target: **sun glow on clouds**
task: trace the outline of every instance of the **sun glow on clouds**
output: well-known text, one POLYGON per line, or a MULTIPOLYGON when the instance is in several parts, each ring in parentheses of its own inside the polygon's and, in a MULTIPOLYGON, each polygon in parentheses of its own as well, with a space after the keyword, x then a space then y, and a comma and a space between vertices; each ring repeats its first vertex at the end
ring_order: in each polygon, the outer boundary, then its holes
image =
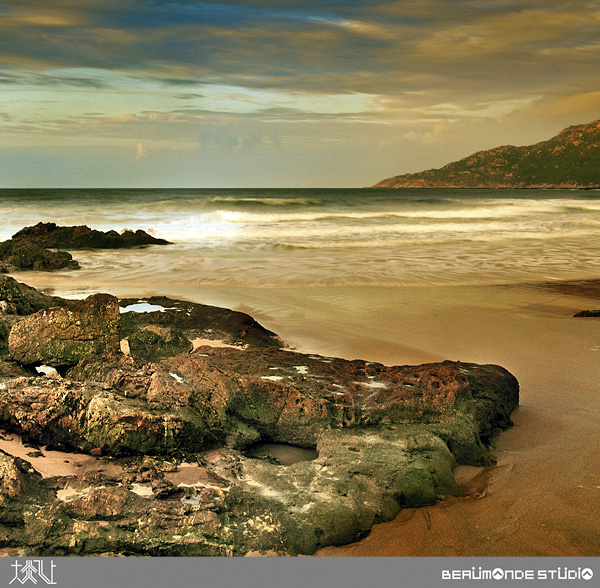
POLYGON ((115 149, 114 178, 105 178, 112 185, 131 180, 131 169, 150 168, 170 186, 184 176, 188 183, 229 181, 236 173, 242 185, 264 185, 267 176, 273 185, 364 185, 386 176, 442 164, 479 149, 508 142, 525 143, 541 140, 566 126, 599 118, 600 16, 598 1, 567 2, 556 0, 438 0, 368 1, 306 0, 301 5, 273 0, 237 0, 139 3, 132 0, 32 0, 26 3, 8 0, 0 13, 0 89, 0 139, 4 150, 18 163, 9 169, 14 184, 30 181, 27 148, 42 150, 37 169, 42 182, 54 149, 72 149, 82 158, 86 144, 95 161, 115 149), (173 165, 172 153, 181 153, 189 167, 173 165))

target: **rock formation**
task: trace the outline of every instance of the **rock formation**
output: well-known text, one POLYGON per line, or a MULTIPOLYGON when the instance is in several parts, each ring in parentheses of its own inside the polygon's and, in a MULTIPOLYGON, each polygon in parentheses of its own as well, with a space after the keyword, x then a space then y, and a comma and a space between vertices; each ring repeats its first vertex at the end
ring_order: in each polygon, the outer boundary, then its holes
POLYGON ((0 243, 0 273, 6 273, 25 270, 48 271, 62 269, 78 269, 79 265, 67 251, 51 251, 34 242, 17 241, 9 240, 4 242, 0 243))
MULTIPOLYGON (((10 315, 14 324, 9 336, 11 358, 0 349, 0 427, 42 450, 31 454, 32 463, 51 448, 89 455, 87 465, 67 476, 42 477, 27 462, 0 453, 0 549, 18 548, 21 553, 41 555, 102 554, 187 555, 308 554, 325 545, 348 543, 368 533, 374 523, 392 519, 403 507, 426 505, 460 492, 451 473, 456 464, 489 465, 493 462, 487 448, 494 435, 511 425, 510 414, 518 402, 518 382, 502 367, 449 362, 416 366, 396 366, 303 354, 281 349, 281 340, 244 314, 161 298, 153 300, 153 313, 127 311, 135 301, 123 301, 119 337, 114 298, 99 294, 84 301, 32 312, 29 316, 10 315), (66 328, 79 327, 70 336, 101 335, 111 344, 66 359, 53 351, 51 326, 65 321, 66 328), (274 457, 256 458, 250 448, 261 441, 313 449, 312 459, 287 465, 274 457), (55 357, 63 375, 36 375, 29 366, 55 357), (36 344, 19 353, 27 332, 35 332, 36 344), (215 346, 197 343, 190 353, 190 339, 213 338, 215 346), (118 338, 128 342, 124 354, 117 346, 118 338)), ((31 290, 8 280, 6 289, 32 298, 31 290)))
POLYGON ((54 248, 71 250, 105 248, 105 249, 128 248, 156 244, 163 245, 170 243, 166 240, 154 237, 142 230, 135 231, 125 230, 121 233, 113 230, 106 232, 91 229, 85 225, 77 226, 58 226, 54 223, 45 223, 41 222, 34 226, 23 228, 12 237, 12 241, 25 242, 34 242, 45 248, 54 248))
POLYGON ((600 188, 600 120, 591 123, 569 127, 551 139, 534 145, 517 147, 511 145, 478 152, 456 162, 452 162, 441 168, 391 177, 376 184, 374 188, 600 188))
POLYGON ((9 240, 0 243, 0 274, 26 270, 47 271, 63 269, 78 269, 79 265, 66 250, 106 248, 111 249, 170 244, 167 240, 156 238, 141 230, 134 231, 126 230, 119 234, 113 230, 106 232, 95 230, 85 226, 58 226, 54 223, 39 223, 35 226, 22 228, 9 240), (50 249, 62 249, 57 252, 50 249))
POLYGON ((107 351, 117 350, 119 344, 119 306, 116 298, 107 294, 96 294, 83 301, 74 301, 63 306, 40 310, 15 324, 10 332, 8 339, 8 348, 11 359, 22 365, 46 365, 59 368, 74 365, 92 355, 99 355, 107 351))

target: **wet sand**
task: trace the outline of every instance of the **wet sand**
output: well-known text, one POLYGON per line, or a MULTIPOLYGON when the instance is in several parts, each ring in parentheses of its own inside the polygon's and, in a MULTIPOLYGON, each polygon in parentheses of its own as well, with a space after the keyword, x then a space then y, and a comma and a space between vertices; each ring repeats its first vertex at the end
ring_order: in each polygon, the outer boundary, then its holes
POLYGON ((22 459, 30 463, 33 469, 37 471, 43 478, 76 476, 86 472, 97 472, 101 471, 111 475, 119 475, 123 473, 121 467, 82 453, 71 453, 53 450, 49 450, 44 447, 36 448, 25 445, 17 435, 4 432, 0 429, 0 449, 8 454, 22 459))
MULTIPOLYGON (((145 295, 156 293, 246 311, 297 350, 350 359, 360 358, 387 364, 415 364, 446 359, 499 364, 511 371, 521 383, 521 404, 513 416, 516 427, 500 435, 496 443, 497 466, 480 472, 457 471, 466 485, 466 497, 452 499, 428 508, 403 510, 394 521, 376 526, 368 538, 347 547, 322 549, 317 555, 384 556, 529 556, 600 556, 600 318, 572 318, 575 312, 596 307, 598 302, 575 294, 590 292, 576 289, 567 291, 536 286, 454 286, 310 288, 251 288, 163 285, 158 293, 130 286, 106 287, 101 289, 119 295, 145 295)), ((84 285, 70 282, 69 288, 56 284, 56 295, 88 295, 84 285)), ((20 277, 35 287, 45 285, 20 277)))
MULTIPOLYGON (((573 312, 591 307, 588 300, 527 287, 500 290, 478 304, 471 298, 472 310, 467 316, 450 316, 441 308, 436 318, 446 334, 455 334, 451 343, 457 359, 497 363, 510 369, 519 379, 521 386, 521 404, 512 416, 516 427, 499 435, 495 447, 496 467, 487 468, 465 485, 466 498, 454 498, 431 507, 405 510, 392 522, 376 526, 368 537, 353 545, 320 550, 321 556, 600 556, 600 391, 599 385, 600 319, 571 318, 573 312)), ((437 341, 434 348, 439 351, 444 342, 437 341)))
POLYGON ((366 539, 351 546, 324 549, 316 555, 357 556, 600 556, 600 319, 572 318, 575 312, 595 306, 592 300, 528 285, 511 287, 441 287, 317 289, 306 292, 291 290, 273 292, 269 302, 259 300, 260 292, 245 293, 246 304, 240 306, 301 351, 397 364, 407 364, 450 359, 503 365, 518 377, 521 385, 521 404, 513 416, 516 427, 500 435, 496 443, 497 466, 483 471, 466 485, 466 498, 454 498, 432 507, 404 510, 394 522, 378 525, 366 539))

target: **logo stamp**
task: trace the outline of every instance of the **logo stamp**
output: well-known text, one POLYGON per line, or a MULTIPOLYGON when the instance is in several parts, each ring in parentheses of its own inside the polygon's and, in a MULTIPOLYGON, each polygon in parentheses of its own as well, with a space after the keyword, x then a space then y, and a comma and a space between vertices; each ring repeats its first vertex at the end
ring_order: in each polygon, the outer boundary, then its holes
POLYGON ((24 563, 20 563, 17 559, 11 567, 15 568, 15 574, 9 585, 17 582, 23 585, 31 581, 35 586, 39 583, 44 583, 48 585, 55 585, 54 576, 54 570, 56 567, 53 560, 48 563, 41 559, 26 559, 24 563))

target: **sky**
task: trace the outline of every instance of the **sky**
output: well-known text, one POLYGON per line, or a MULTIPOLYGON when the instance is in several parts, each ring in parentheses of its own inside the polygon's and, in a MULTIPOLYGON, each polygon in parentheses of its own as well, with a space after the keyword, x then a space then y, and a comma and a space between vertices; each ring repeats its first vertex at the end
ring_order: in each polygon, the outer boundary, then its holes
POLYGON ((37 0, 0 1, 0 187, 364 187, 394 175, 438 167, 477 151, 506 144, 521 145, 547 140, 565 127, 600 119, 600 0, 328 0, 280 1, 37 0))

